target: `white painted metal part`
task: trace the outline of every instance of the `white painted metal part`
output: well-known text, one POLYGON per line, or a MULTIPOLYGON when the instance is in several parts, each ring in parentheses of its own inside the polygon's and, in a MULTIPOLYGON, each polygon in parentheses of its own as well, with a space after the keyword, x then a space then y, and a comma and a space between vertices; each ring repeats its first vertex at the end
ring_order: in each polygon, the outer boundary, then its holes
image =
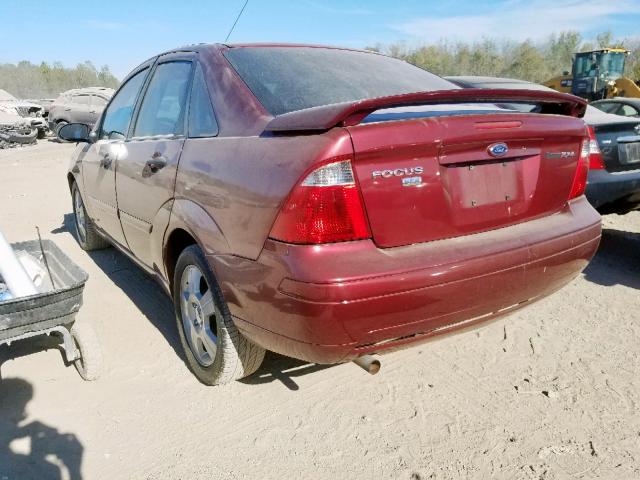
POLYGON ((0 275, 10 292, 15 298, 24 297, 37 294, 38 292, 34 284, 15 254, 12 248, 0 231, 0 275))

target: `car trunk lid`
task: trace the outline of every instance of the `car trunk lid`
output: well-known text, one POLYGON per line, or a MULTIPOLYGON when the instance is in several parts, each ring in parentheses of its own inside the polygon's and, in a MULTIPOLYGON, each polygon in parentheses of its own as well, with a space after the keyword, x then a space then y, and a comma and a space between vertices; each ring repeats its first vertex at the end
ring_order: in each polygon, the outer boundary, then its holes
POLYGON ((508 113, 498 113, 484 113, 441 115, 397 121, 386 121, 348 126, 354 149, 354 169, 362 194, 374 241, 380 248, 392 247, 466 235, 503 227, 558 212, 567 203, 586 131, 584 121, 570 116, 508 113))

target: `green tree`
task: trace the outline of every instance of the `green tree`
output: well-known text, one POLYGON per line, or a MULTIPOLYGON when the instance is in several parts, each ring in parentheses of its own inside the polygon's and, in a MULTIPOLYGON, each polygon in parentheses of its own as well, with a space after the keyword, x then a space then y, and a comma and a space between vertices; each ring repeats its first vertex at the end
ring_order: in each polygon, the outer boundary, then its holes
POLYGON ((74 68, 68 68, 57 62, 50 64, 44 61, 38 65, 25 61, 21 61, 16 64, 0 64, 0 88, 5 90, 20 98, 52 98, 69 89, 93 86, 101 86, 115 88, 119 85, 119 81, 110 71, 108 66, 102 66, 99 72, 90 61, 83 62, 74 68))

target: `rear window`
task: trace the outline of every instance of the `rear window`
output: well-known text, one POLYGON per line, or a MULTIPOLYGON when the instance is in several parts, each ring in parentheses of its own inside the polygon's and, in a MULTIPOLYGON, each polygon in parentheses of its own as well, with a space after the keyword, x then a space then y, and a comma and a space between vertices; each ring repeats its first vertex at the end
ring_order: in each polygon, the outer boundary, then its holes
POLYGON ((402 61, 373 53, 324 48, 302 47, 240 47, 227 50, 225 56, 261 103, 273 115, 279 115, 293 111, 324 105, 407 93, 458 88, 451 83, 422 69, 402 61))

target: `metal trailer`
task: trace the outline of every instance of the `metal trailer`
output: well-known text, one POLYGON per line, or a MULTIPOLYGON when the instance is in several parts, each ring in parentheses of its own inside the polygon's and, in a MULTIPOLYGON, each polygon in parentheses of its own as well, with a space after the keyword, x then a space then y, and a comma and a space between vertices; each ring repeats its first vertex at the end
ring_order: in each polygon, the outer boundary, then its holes
POLYGON ((9 345, 15 341, 43 335, 56 335, 61 337, 66 361, 75 365, 82 378, 89 381, 98 378, 102 365, 102 354, 96 335, 91 325, 85 322, 76 322, 76 315, 82 304, 84 287, 89 275, 75 264, 50 240, 42 240, 42 250, 39 240, 11 244, 14 251, 23 250, 41 260, 45 254, 54 287, 52 291, 0 302, 0 345, 9 345))

